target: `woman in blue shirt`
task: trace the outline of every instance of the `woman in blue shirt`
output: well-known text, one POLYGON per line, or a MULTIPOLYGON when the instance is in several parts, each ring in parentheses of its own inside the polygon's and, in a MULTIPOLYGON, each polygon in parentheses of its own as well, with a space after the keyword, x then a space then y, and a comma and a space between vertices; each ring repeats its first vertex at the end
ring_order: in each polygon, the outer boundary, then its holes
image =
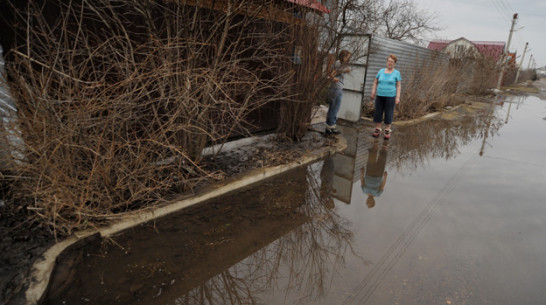
POLYGON ((384 116, 385 129, 384 132, 384 139, 389 140, 392 133, 391 128, 394 112, 395 105, 399 104, 401 92, 401 75, 399 71, 394 68, 398 58, 392 54, 388 56, 387 64, 387 68, 381 69, 378 73, 374 81, 370 98, 375 100, 375 111, 374 115, 375 129, 372 135, 377 138, 381 133, 381 124, 384 116))

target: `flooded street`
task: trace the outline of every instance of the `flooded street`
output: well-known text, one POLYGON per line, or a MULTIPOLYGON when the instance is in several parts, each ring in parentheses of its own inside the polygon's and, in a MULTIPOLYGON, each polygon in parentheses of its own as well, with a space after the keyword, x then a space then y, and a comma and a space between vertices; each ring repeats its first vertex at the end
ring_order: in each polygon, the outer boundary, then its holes
POLYGON ((349 146, 345 152, 243 190, 199 205, 113 237, 107 242, 99 240, 68 253, 60 259, 45 304, 401 304, 546 304, 546 143, 546 101, 532 96, 505 96, 473 108, 468 105, 420 123, 395 126, 391 141, 375 140, 370 135, 372 125, 368 122, 352 127, 341 127, 349 146))

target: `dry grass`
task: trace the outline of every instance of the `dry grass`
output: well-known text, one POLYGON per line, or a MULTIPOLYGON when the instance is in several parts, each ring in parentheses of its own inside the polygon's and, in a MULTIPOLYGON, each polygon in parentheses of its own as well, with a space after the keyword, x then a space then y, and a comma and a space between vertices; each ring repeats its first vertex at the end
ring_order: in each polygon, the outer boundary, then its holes
POLYGON ((453 94, 474 95, 479 95, 488 94, 491 89, 495 87, 498 74, 498 68, 493 60, 486 58, 474 58, 464 57, 461 59, 451 59, 448 64, 440 65, 423 63, 409 75, 403 83, 401 100, 404 101, 397 108, 396 119, 412 119, 426 114, 432 112, 444 109, 447 106, 453 106, 462 100, 453 97, 453 94))
POLYGON ((472 69, 472 78, 470 78, 470 82, 468 84, 468 89, 464 93, 475 95, 484 95, 489 93, 491 88, 495 88, 499 73, 499 68, 496 62, 491 59, 487 58, 481 58, 483 59, 476 60, 470 65, 472 69))
POLYGON ((398 105, 398 115, 401 119, 418 117, 423 115, 435 108, 442 107, 446 102, 449 96, 447 92, 447 86, 450 79, 446 73, 446 67, 442 66, 436 66, 424 64, 418 69, 414 70, 404 83, 401 98, 404 102, 398 105))

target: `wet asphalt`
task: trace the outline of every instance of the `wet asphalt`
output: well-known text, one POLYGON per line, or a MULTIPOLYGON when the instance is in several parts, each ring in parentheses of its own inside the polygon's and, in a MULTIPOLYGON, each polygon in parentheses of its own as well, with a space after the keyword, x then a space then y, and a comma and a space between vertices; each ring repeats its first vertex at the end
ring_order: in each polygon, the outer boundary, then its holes
POLYGON ((366 122, 340 128, 349 145, 345 152, 251 187, 113 237, 113 242, 98 241, 66 254, 55 273, 46 304, 494 304, 546 304, 546 135, 546 100, 535 96, 501 95, 473 107, 468 105, 421 123, 395 126, 391 141, 371 138, 372 125, 366 122))

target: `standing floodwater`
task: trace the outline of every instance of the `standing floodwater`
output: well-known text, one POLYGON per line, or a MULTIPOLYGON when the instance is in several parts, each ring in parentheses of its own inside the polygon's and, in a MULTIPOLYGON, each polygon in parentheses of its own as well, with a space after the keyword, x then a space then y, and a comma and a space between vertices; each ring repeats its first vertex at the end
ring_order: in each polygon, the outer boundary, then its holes
POLYGON ((346 152, 252 187, 114 236, 110 242, 100 241, 73 251, 60 260, 45 304, 389 304, 546 304, 546 203, 546 161, 543 156, 546 149, 546 101, 536 97, 508 96, 474 107, 465 107, 431 120, 409 126, 397 126, 392 141, 375 140, 370 136, 371 125, 342 129, 350 145, 346 152), (374 204, 367 204, 372 188, 374 204), (369 162, 369 155, 375 155, 375 162, 369 162))

